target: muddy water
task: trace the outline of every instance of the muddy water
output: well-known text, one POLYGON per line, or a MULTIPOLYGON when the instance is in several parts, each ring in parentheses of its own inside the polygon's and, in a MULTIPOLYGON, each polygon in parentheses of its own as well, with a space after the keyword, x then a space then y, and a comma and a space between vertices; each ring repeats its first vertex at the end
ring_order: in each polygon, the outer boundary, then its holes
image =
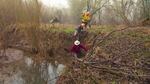
POLYGON ((57 64, 59 63, 52 64, 45 61, 41 62, 43 63, 38 64, 33 61, 34 60, 26 56, 24 56, 22 51, 13 49, 8 49, 6 52, 7 59, 0 59, 0 65, 1 63, 0 72, 0 84, 55 84, 59 76, 63 71, 65 67, 63 64, 57 64))

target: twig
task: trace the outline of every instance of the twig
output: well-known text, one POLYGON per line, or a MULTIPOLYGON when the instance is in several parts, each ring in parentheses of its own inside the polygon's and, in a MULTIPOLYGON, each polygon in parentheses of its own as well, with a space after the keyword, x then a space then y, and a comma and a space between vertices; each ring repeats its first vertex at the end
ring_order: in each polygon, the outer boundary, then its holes
POLYGON ((99 39, 99 36, 95 36, 97 37, 93 40, 93 47, 89 54, 88 55, 89 58, 93 53, 95 49, 97 46, 98 45, 105 41, 109 36, 116 32, 122 31, 127 29, 131 27, 129 26, 128 26, 122 29, 112 31, 104 37, 101 39, 99 39), (96 44, 97 39, 98 40, 100 40, 100 42, 96 44), (94 46, 95 46, 95 47, 94 48, 94 46))
POLYGON ((120 70, 116 68, 102 67, 91 65, 89 65, 90 67, 103 70, 104 71, 109 73, 119 75, 117 76, 122 76, 131 77, 135 79, 141 78, 142 79, 149 79, 150 75, 137 75, 133 74, 129 73, 131 74, 125 72, 119 71, 120 70))

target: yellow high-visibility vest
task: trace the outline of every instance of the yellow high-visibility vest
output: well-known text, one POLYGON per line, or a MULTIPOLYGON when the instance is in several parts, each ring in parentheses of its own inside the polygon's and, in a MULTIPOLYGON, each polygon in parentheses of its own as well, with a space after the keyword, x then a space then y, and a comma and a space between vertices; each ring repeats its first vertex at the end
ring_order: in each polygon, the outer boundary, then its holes
POLYGON ((83 22, 88 22, 91 18, 91 14, 90 16, 89 12, 86 12, 82 14, 82 19, 81 17, 82 21, 83 22))

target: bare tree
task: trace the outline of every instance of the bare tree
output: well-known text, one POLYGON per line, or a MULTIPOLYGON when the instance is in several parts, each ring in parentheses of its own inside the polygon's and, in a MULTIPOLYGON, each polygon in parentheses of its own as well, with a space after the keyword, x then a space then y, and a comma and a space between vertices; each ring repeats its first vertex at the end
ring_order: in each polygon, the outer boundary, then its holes
POLYGON ((82 0, 69 0, 70 10, 71 15, 71 19, 73 23, 80 23, 81 22, 80 17, 81 14, 83 9, 84 9, 85 6, 86 8, 86 1, 82 0))
POLYGON ((113 0, 113 4, 111 6, 112 8, 120 18, 122 18, 125 24, 126 23, 128 25, 130 25, 130 23, 132 16, 133 12, 133 8, 134 4, 135 4, 133 0, 119 0, 121 1, 117 0, 113 0))
POLYGON ((142 16, 146 19, 149 18, 150 20, 150 1, 148 0, 142 0, 143 11, 143 15, 145 16, 142 16))
POLYGON ((88 7, 88 11, 91 11, 91 21, 93 18, 95 14, 96 18, 98 15, 100 21, 100 16, 102 12, 102 9, 108 5, 109 1, 110 0, 88 0, 87 5, 88 3, 87 7, 88 5, 87 9, 88 7))

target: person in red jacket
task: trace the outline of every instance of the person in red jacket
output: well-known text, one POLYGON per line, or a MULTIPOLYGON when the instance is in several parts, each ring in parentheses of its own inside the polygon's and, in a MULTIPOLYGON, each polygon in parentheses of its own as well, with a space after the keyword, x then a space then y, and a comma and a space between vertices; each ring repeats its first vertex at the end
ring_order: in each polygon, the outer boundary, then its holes
POLYGON ((75 57, 79 58, 83 57, 83 53, 82 50, 87 51, 87 50, 81 43, 80 45, 80 41, 77 40, 73 43, 75 44, 71 47, 70 51, 74 53, 75 57))

